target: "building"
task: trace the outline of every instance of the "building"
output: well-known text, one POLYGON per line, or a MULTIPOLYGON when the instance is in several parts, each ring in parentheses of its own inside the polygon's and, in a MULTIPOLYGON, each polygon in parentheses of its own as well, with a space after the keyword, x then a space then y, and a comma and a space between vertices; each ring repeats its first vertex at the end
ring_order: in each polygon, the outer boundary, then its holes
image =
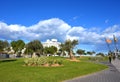
POLYGON ((49 38, 47 41, 42 43, 43 45, 43 47, 49 47, 54 46, 59 50, 60 49, 60 45, 61 43, 56 40, 58 39, 53 39, 49 40, 49 38))

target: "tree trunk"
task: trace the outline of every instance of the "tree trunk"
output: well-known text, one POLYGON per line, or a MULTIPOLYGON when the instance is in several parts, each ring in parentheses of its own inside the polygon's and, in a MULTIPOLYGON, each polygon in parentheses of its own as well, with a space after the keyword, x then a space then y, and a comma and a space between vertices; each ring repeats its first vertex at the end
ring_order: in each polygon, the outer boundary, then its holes
POLYGON ((70 59, 74 59, 74 56, 71 49, 70 51, 70 59))

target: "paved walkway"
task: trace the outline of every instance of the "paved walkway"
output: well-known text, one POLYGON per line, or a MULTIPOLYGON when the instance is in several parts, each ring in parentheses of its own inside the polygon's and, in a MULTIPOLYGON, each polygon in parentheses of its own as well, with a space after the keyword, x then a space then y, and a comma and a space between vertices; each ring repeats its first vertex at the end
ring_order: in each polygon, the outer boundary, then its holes
POLYGON ((120 82, 120 60, 116 59, 113 61, 112 61, 111 65, 109 62, 103 63, 109 66, 109 69, 104 70, 100 72, 88 75, 73 79, 65 81, 63 82, 120 82))
POLYGON ((120 73, 120 60, 119 59, 115 59, 115 61, 112 61, 112 63, 120 73))

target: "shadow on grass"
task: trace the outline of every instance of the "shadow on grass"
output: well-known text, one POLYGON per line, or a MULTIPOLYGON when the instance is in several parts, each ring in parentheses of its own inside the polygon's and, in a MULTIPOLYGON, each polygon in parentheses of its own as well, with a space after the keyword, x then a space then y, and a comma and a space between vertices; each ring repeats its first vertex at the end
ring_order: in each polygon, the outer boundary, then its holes
POLYGON ((0 63, 5 62, 12 62, 18 60, 16 59, 0 59, 0 63))

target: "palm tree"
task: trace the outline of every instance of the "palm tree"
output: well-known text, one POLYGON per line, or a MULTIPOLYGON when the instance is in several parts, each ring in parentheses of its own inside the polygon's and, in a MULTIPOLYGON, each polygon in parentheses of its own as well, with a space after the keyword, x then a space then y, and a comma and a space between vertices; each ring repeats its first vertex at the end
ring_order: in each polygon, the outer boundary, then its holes
POLYGON ((70 55, 70 59, 74 59, 73 52, 74 47, 78 44, 78 40, 72 40, 74 41, 69 40, 66 40, 64 44, 64 48, 68 53, 70 55))

